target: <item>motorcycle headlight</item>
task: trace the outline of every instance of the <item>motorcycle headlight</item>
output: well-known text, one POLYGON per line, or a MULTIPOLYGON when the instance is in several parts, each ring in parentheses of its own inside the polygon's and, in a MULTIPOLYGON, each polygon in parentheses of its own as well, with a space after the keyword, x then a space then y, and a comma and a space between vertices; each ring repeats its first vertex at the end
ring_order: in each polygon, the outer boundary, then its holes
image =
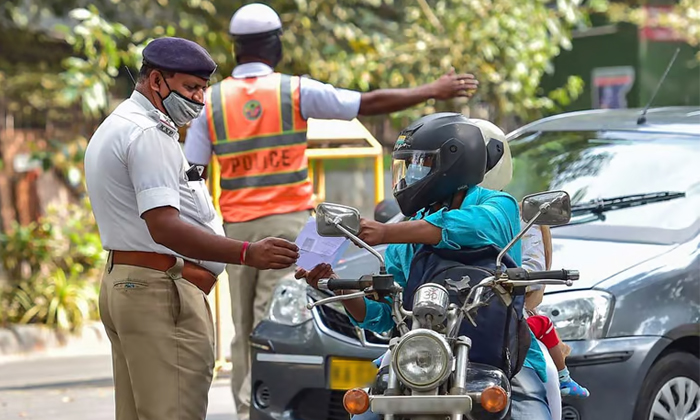
POLYGON ((608 320, 613 307, 613 298, 611 294, 603 291, 593 290, 587 291, 576 291, 557 293, 543 296, 542 304, 537 308, 537 312, 550 318, 554 325, 561 340, 590 340, 605 337, 608 320))
POLYGON ((306 292, 307 286, 305 282, 291 278, 283 278, 274 291, 271 300, 267 315, 267 319, 284 325, 295 326, 308 321, 312 318, 311 311, 306 308, 308 299, 306 292))
POLYGON ((400 380, 409 387, 415 390, 431 389, 443 383, 448 377, 451 371, 453 357, 451 348, 445 339, 439 334, 432 330, 413 330, 403 336, 393 352, 393 363, 400 380))

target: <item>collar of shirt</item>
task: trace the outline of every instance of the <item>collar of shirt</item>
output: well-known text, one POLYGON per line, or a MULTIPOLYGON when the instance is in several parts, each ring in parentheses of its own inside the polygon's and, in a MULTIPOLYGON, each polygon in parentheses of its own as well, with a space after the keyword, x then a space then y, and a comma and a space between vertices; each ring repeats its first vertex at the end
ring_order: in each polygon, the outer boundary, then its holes
POLYGON ((153 110, 157 110, 157 108, 141 93, 135 90, 131 93, 130 99, 131 99, 141 106, 148 112, 153 110))
MULTIPOLYGON (((158 121, 167 125, 168 125, 171 130, 177 130, 174 123, 169 117, 168 115, 164 113, 159 110, 141 93, 135 90, 131 94, 130 98, 144 109, 147 114, 152 116, 154 120, 158 121)), ((172 137, 171 133, 166 132, 166 133, 172 137)))
POLYGON ((260 62, 250 62, 248 63, 240 64, 233 69, 232 76, 234 78, 263 77, 270 74, 275 71, 268 65, 264 63, 260 62))

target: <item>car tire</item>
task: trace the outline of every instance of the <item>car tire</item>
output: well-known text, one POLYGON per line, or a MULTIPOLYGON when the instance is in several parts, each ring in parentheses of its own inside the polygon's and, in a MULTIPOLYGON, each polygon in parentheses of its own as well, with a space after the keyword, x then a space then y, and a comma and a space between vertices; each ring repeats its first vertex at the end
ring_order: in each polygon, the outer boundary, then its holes
POLYGON ((671 411, 675 407, 669 407, 667 395, 660 394, 663 388, 670 392, 676 405, 681 405, 676 390, 680 387, 686 387, 685 401, 692 397, 696 398, 696 403, 687 405, 690 407, 694 406, 700 411, 700 359, 688 353, 680 352, 673 352, 663 357, 654 364, 645 379, 635 409, 634 420, 654 420, 664 418, 652 416, 654 404, 658 402, 662 408, 671 411), (687 394, 689 387, 692 395, 687 394))

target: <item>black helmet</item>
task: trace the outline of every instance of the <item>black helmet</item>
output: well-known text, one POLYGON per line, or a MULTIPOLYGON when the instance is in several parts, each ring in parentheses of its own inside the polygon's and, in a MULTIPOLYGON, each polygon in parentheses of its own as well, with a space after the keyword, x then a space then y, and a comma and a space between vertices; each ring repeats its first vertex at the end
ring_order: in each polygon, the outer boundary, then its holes
POLYGON ((392 156, 393 160, 393 186, 394 194, 403 214, 409 216, 436 203, 447 203, 456 192, 478 185, 483 181, 485 173, 499 161, 504 152, 503 142, 497 139, 486 138, 479 126, 460 113, 436 113, 418 119, 401 132, 396 142, 392 156))

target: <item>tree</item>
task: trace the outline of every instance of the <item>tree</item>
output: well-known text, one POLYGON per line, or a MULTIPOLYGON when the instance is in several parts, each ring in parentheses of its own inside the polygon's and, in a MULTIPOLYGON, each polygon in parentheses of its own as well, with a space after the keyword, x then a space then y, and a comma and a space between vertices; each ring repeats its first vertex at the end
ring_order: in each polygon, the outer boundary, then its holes
MULTIPOLYGON (((677 4, 666 11, 661 11, 656 15, 652 16, 647 8, 640 7, 636 7, 622 3, 611 3, 608 12, 611 20, 616 21, 627 21, 640 26, 647 24, 653 24, 657 26, 670 28, 677 33, 682 35, 689 44, 695 46, 700 46, 700 1, 696 0, 679 0, 677 4)), ((696 56, 700 61, 700 51, 696 56)))
MULTIPOLYGON (((551 60, 563 48, 570 48, 570 30, 588 24, 587 11, 605 6, 605 0, 588 2, 586 8, 580 7, 580 0, 536 1, 504 0, 440 0, 436 1, 378 0, 275 0, 268 3, 280 13, 285 26, 283 38, 285 46, 281 70, 310 76, 344 87, 365 90, 380 87, 395 87, 420 84, 435 79, 453 66, 459 71, 469 71, 477 74, 481 82, 479 94, 471 101, 488 105, 498 119, 513 114, 531 120, 581 92, 581 80, 572 77, 567 85, 554 92, 541 92, 539 81, 544 73, 551 70, 551 60)), ((85 111, 90 115, 105 110, 107 93, 122 64, 138 65, 140 48, 153 36, 176 35, 195 40, 207 48, 220 66, 215 80, 228 76, 234 64, 227 32, 230 16, 244 2, 217 0, 97 0, 88 9, 84 0, 41 0, 28 7, 24 0, 9 0, 5 5, 4 23, 27 29, 51 15, 67 21, 60 36, 76 49, 63 64, 66 69, 56 83, 57 99, 68 101, 82 99, 85 111)), ((433 110, 433 103, 395 116, 413 116, 433 110)), ((458 102, 447 106, 460 109, 465 103, 458 102)))

